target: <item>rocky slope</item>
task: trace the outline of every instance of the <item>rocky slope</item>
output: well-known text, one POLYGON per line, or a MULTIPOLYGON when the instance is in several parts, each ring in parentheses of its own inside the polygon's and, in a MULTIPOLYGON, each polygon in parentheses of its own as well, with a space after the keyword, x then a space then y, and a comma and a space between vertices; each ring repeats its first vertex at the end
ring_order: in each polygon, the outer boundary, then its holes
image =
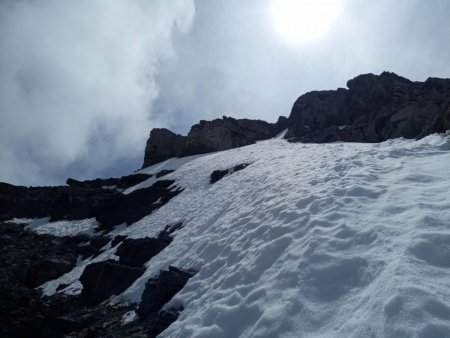
POLYGON ((418 139, 431 134, 444 132, 450 128, 450 79, 429 78, 424 82, 414 82, 393 73, 385 72, 379 75, 366 74, 355 77, 347 82, 348 89, 309 92, 299 97, 294 104, 288 119, 281 116, 275 125, 257 120, 239 120, 225 117, 211 121, 203 121, 193 126, 187 136, 177 135, 166 129, 153 129, 147 142, 143 167, 174 157, 180 157, 235 148, 273 137, 287 128, 286 138, 293 142, 309 142, 320 143, 340 141, 357 142, 380 142, 388 139, 401 137, 418 139))

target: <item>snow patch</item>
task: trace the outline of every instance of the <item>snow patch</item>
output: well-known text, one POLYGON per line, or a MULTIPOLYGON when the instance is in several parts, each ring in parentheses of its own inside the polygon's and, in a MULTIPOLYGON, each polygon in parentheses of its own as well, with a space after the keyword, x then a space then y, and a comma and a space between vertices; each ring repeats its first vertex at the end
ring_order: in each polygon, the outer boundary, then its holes
POLYGON ((73 236, 81 234, 92 235, 94 234, 99 224, 95 218, 80 220, 69 221, 65 220, 59 221, 49 222, 49 218, 34 219, 30 224, 25 227, 25 229, 31 230, 39 234, 47 234, 60 237, 67 236, 73 236))

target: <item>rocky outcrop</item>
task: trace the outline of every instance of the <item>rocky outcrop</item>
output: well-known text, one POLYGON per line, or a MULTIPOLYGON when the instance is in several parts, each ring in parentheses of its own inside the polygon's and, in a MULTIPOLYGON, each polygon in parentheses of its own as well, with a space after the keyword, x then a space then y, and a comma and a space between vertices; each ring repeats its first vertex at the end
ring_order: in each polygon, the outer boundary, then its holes
POLYGON ((223 170, 216 170, 211 173, 210 178, 210 183, 213 184, 220 180, 224 177, 237 171, 239 171, 244 169, 250 164, 248 163, 242 163, 231 168, 223 170))
POLYGON ((160 272, 159 276, 151 279, 146 283, 141 302, 137 310, 140 317, 144 318, 148 316, 155 317, 165 304, 177 293, 184 287, 187 282, 196 272, 182 270, 175 267, 169 266, 169 270, 160 272))
POLYGON ((173 157, 180 157, 230 149, 252 144, 257 141, 271 138, 287 128, 287 117, 280 116, 276 123, 269 123, 260 120, 236 119, 224 116, 222 119, 216 119, 212 121, 202 121, 191 128, 187 136, 177 135, 166 129, 153 129, 150 134, 146 147, 143 168, 173 157))
POLYGON ((268 139, 276 135, 286 128, 286 118, 280 117, 277 123, 271 124, 261 120, 235 119, 225 116, 221 119, 217 119, 212 121, 202 121, 192 127, 187 137, 183 155, 199 154, 216 151, 220 151, 249 145, 259 140, 268 139))
POLYGON ((157 238, 140 238, 138 239, 125 239, 117 249, 115 254, 120 257, 119 262, 122 264, 137 267, 141 266, 164 249, 168 245, 169 245, 172 239, 167 237, 167 240, 161 240, 157 238))
POLYGON ((123 223, 130 224, 135 222, 162 206, 183 190, 173 187, 175 180, 161 180, 155 182, 152 186, 136 190, 128 194, 123 194, 117 191, 99 188, 91 185, 86 186, 28 187, 16 186, 0 182, 0 220, 8 220, 14 218, 33 218, 50 217, 50 221, 63 220, 79 220, 95 217, 102 228, 109 228, 123 223))
POLYGON ((157 128, 151 130, 149 139, 148 139, 145 150, 144 162, 142 167, 144 168, 156 163, 160 162, 172 157, 178 157, 183 155, 186 137, 174 133, 167 129, 163 128, 157 128))
POLYGON ((300 96, 294 104, 288 122, 289 126, 285 138, 295 141, 308 142, 327 142, 340 141, 363 142, 380 142, 388 139, 401 137, 410 138, 420 138, 433 133, 445 132, 450 126, 450 79, 429 78, 424 82, 414 82, 393 73, 385 72, 378 76, 371 74, 361 75, 347 82, 348 89, 340 89, 333 91, 313 91, 300 96))
POLYGON ((102 179, 98 178, 94 180, 79 181, 75 179, 71 178, 67 178, 66 184, 72 187, 89 188, 93 188, 116 189, 120 191, 125 190, 125 189, 138 184, 146 180, 153 175, 140 173, 119 177, 121 178, 114 178, 102 179))
POLYGON ((160 207, 166 203, 172 198, 180 193, 183 190, 172 186, 176 182, 172 180, 161 180, 154 183, 152 186, 136 190, 129 194, 125 195, 121 194, 113 199, 107 204, 98 209, 96 213, 96 218, 101 224, 103 228, 109 228, 124 223, 128 225, 136 222, 160 207))
POLYGON ((113 260, 109 260, 88 264, 80 278, 83 288, 81 296, 84 302, 89 305, 96 305, 114 295, 120 294, 126 289, 139 277, 145 272, 145 268, 125 265, 113 260))

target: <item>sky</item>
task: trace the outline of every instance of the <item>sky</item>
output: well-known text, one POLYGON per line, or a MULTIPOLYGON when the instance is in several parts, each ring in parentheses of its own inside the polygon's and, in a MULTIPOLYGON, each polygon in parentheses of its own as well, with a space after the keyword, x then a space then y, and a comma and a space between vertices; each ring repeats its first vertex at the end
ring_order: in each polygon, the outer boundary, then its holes
POLYGON ((21 185, 50 185, 63 184, 67 178, 87 179, 125 175, 141 167, 147 138, 151 129, 165 127, 183 135, 200 119, 213 119, 225 115, 240 118, 253 118, 273 122, 281 115, 288 116, 294 101, 304 92, 345 87, 348 80, 360 74, 391 71, 415 81, 422 81, 429 77, 450 77, 450 1, 446 0, 245 0, 77 0, 0 0, 0 181, 21 185))

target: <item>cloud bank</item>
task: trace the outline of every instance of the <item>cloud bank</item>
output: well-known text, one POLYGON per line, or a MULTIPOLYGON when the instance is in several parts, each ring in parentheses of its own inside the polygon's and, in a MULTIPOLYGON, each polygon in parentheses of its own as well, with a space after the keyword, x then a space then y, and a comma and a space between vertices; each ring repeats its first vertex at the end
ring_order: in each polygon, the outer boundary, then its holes
POLYGON ((423 1, 419 0, 341 0, 340 15, 326 34, 314 40, 298 44, 287 43, 278 33, 273 21, 272 7, 275 0, 197 0, 85 0, 27 0, 15 1, 3 0, 0 7, 0 180, 18 184, 36 184, 63 183, 66 177, 89 178, 127 174, 141 165, 147 136, 152 127, 167 127, 179 133, 186 133, 191 125, 202 119, 210 119, 226 115, 275 121, 279 115, 288 115, 295 99, 306 91, 345 87, 347 80, 362 73, 392 71, 411 79, 423 81, 429 76, 450 77, 450 20, 450 0, 423 1))
POLYGON ((40 1, 3 1, 0 5, 0 155, 1 161, 0 180, 17 184, 62 184, 67 176, 92 177, 115 168, 118 172, 131 162, 136 163, 136 155, 142 156, 147 135, 152 125, 166 125, 163 115, 154 116, 152 106, 158 94, 158 86, 155 79, 160 61, 174 57, 172 39, 174 35, 187 32, 190 28, 195 12, 194 3, 184 0, 159 1, 129 0, 110 1, 104 0, 81 0, 75 1, 44 0, 40 1))

